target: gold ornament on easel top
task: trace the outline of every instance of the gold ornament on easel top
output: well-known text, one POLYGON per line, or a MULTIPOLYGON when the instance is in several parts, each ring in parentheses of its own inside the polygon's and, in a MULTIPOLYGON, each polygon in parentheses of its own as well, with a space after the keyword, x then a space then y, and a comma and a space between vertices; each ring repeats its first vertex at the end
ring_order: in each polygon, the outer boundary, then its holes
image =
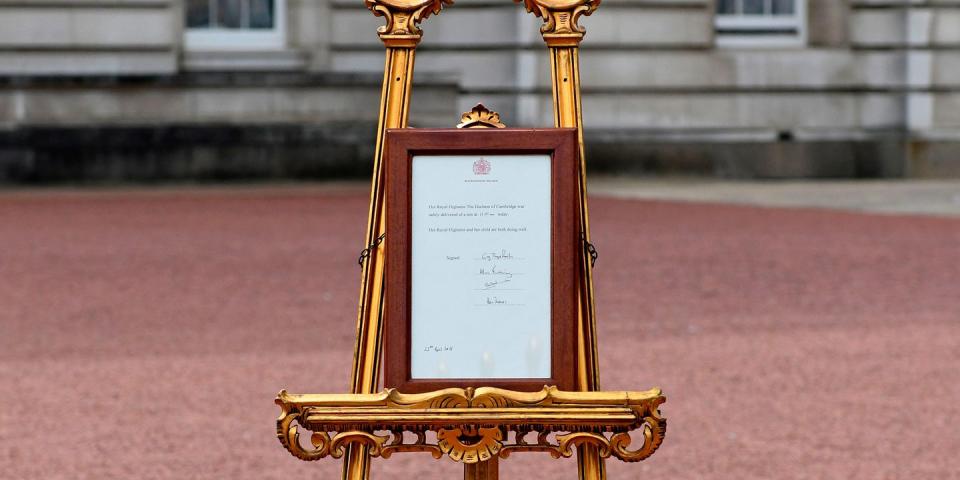
POLYGON ((602 0, 514 0, 518 3, 522 2, 528 12, 544 19, 545 24, 541 28, 541 32, 544 36, 551 35, 578 35, 581 39, 586 30, 578 24, 579 18, 584 15, 591 15, 599 6, 602 0))
POLYGON ((470 111, 461 115, 461 123, 456 127, 462 129, 479 128, 506 128, 506 125, 502 123, 499 113, 490 110, 482 104, 478 104, 470 111))
POLYGON ((384 16, 387 24, 378 28, 378 33, 381 37, 402 36, 409 36, 422 37, 422 30, 418 27, 420 23, 431 15, 440 13, 444 5, 452 5, 454 0, 365 0, 365 6, 377 16, 384 16))

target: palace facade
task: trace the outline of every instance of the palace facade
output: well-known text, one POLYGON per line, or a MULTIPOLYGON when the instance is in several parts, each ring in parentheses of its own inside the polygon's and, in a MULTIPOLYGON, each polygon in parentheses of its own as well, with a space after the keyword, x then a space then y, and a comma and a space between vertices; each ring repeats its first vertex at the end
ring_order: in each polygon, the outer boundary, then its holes
MULTIPOLYGON (((355 0, 0 0, 0 182, 140 179, 262 177, 322 177, 369 174, 384 54, 375 30, 382 22, 355 0)), ((960 0, 605 0, 596 14, 581 21, 587 29, 581 59, 588 161, 596 171, 722 176, 736 178, 960 177, 960 0)), ((539 21, 510 0, 460 0, 424 23, 425 38, 418 50, 411 126, 450 127, 478 101, 499 112, 509 126, 548 126, 552 119, 548 55, 539 33, 539 21)))

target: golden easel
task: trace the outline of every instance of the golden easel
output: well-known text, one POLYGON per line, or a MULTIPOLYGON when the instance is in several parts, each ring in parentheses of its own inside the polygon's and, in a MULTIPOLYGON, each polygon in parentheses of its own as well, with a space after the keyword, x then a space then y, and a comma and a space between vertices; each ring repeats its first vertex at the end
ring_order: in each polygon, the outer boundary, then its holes
POLYGON ((555 127, 578 129, 580 157, 579 180, 580 230, 584 248, 580 253, 577 387, 581 392, 561 392, 551 388, 532 394, 493 389, 450 389, 428 394, 408 395, 392 390, 377 394, 382 349, 385 276, 384 234, 386 228, 383 149, 386 129, 407 128, 416 48, 423 35, 418 25, 432 14, 437 14, 454 0, 364 0, 367 8, 387 21, 377 31, 386 48, 386 54, 367 232, 367 247, 362 258, 362 277, 351 395, 291 395, 282 391, 277 401, 283 411, 277 423, 280 442, 298 458, 311 461, 327 456, 344 459, 343 476, 344 480, 367 480, 371 456, 389 457, 393 452, 430 452, 438 459, 445 454, 465 464, 465 479, 490 480, 498 478, 498 460, 515 451, 544 451, 557 458, 571 456, 576 447, 580 480, 605 480, 604 458, 612 456, 625 461, 640 461, 652 455, 662 442, 666 424, 657 407, 665 400, 658 389, 642 392, 599 392, 595 310, 580 93, 579 46, 585 32, 577 20, 594 12, 602 0, 514 0, 545 22, 540 31, 551 53, 555 127), (313 450, 301 448, 295 422, 312 431, 313 450), (640 429, 645 441, 638 450, 629 450, 629 431, 640 429), (415 433, 418 439, 412 444, 404 443, 402 431, 415 433), (540 432, 536 443, 526 443, 522 438, 532 431, 540 432), (385 429, 394 434, 391 442, 373 433, 385 429), (556 436, 556 444, 546 440, 549 432, 570 432, 556 436), (429 431, 437 434, 436 444, 429 443, 424 435, 429 431), (509 444, 503 432, 515 432, 517 440, 509 444), (339 432, 332 439, 327 432, 339 432))

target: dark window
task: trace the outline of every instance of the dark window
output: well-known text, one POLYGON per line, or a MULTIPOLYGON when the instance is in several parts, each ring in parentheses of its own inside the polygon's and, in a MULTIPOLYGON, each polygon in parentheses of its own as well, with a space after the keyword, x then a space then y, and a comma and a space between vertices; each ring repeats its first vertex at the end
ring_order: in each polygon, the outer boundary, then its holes
POLYGON ((756 15, 760 16, 765 15, 793 15, 796 11, 796 4, 797 0, 717 0, 717 13, 721 15, 756 15))
POLYGON ((274 0, 188 0, 186 11, 186 26, 191 29, 219 29, 244 30, 273 29, 275 25, 276 9, 274 0))

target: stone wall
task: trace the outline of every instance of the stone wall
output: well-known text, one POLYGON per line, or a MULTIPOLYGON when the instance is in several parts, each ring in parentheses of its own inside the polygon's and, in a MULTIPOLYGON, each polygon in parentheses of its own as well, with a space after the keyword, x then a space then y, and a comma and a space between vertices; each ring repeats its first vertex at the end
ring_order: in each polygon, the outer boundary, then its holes
MULTIPOLYGON (((960 69, 960 1, 878 0, 809 0, 806 48, 717 48, 714 36, 712 0, 607 0, 596 15, 582 20, 588 31, 582 53, 584 121, 596 153, 587 159, 598 168, 613 171, 704 173, 727 176, 770 177, 931 176, 960 175, 958 104, 960 69)), ((453 75, 461 84, 460 109, 481 101, 501 112, 511 126, 547 126, 551 118, 549 61, 537 32, 538 20, 509 2, 479 1, 452 7, 426 25, 426 37, 418 55, 418 71, 453 75)), ((381 66, 381 47, 369 33, 379 22, 349 1, 333 0, 334 38, 331 48, 331 68, 336 71, 377 71, 381 66)))
MULTIPOLYGON (((6 77, 0 83, 0 153, 0 183, 87 182, 295 178, 369 177, 373 158, 381 75, 280 72, 245 72, 235 73, 196 72, 167 75, 115 76, 55 76, 6 77)), ((424 97, 414 107, 411 114, 427 123, 438 123, 456 117, 457 84, 428 78, 415 85, 424 97)))
POLYGON ((96 74, 121 72, 130 74, 171 73, 176 72, 182 22, 174 21, 179 10, 174 0, 42 0, 20 1, 2 0, 0 4, 0 75, 75 74, 96 74))
MULTIPOLYGON (((809 0, 805 47, 749 48, 716 47, 713 0, 605 0, 596 15, 582 19, 588 31, 581 56, 584 115, 592 168, 608 171, 705 174, 740 177, 835 177, 960 176, 960 34, 960 0, 809 0)), ((0 94, 0 124, 9 130, 70 125, 98 126, 257 125, 369 125, 375 112, 385 53, 374 31, 382 23, 355 0, 288 0, 287 48, 276 51, 183 51, 182 4, 175 0, 0 0, 0 76, 6 84, 0 94)), ((548 126, 552 118, 548 56, 537 29, 540 21, 509 0, 463 0, 424 23, 425 39, 418 51, 411 125, 427 127, 453 126, 458 114, 479 101, 498 111, 510 126, 548 126)))

